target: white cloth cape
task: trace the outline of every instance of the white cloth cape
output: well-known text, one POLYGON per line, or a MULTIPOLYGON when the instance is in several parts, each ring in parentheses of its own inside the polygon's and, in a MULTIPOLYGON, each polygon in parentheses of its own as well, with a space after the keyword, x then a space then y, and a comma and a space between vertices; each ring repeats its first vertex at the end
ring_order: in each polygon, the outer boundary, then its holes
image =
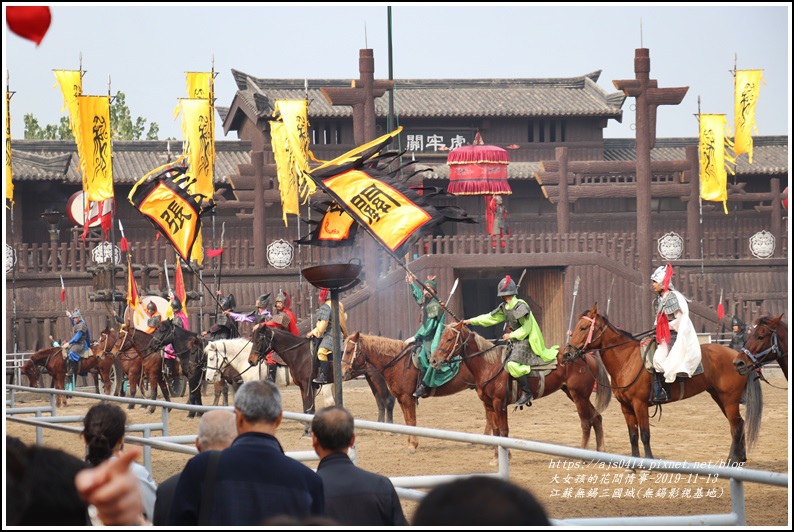
POLYGON ((671 347, 665 342, 660 342, 654 355, 654 366, 657 371, 664 373, 665 381, 669 383, 674 382, 678 373, 686 373, 690 378, 701 361, 701 350, 696 331, 689 317, 688 305, 685 297, 675 290, 671 290, 677 299, 680 307, 675 313, 675 318, 669 322, 670 331, 677 331, 677 338, 671 347))

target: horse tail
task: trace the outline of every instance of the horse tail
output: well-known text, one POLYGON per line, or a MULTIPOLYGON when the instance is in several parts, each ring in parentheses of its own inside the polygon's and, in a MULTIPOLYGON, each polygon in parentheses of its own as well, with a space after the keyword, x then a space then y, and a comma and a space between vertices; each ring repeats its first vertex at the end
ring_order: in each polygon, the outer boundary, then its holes
POLYGON ((596 363, 597 368, 596 383, 597 381, 596 402, 595 406, 596 410, 599 414, 605 411, 611 401, 612 393, 609 375, 601 359, 600 354, 594 352, 593 357, 596 363))
POLYGON ((745 387, 745 396, 746 412, 745 427, 746 441, 748 450, 752 449, 760 433, 760 426, 763 409, 763 397, 760 383, 760 379, 754 372, 747 380, 745 387))

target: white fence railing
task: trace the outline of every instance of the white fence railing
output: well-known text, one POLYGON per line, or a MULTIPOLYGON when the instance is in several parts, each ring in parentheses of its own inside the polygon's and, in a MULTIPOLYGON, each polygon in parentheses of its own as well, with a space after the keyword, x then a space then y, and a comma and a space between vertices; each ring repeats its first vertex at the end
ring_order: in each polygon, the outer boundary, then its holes
MULTIPOLYGON (((559 457, 608 464, 615 467, 686 474, 713 475, 719 478, 730 479, 731 513, 702 515, 587 518, 552 520, 554 525, 587 526, 708 526, 746 526, 744 481, 784 487, 789 486, 789 476, 781 473, 759 470, 641 458, 569 447, 535 441, 384 423, 356 419, 355 424, 357 428, 498 447, 498 471, 483 474, 509 479, 508 449, 546 454, 559 457)), ((6 420, 37 426, 37 443, 43 444, 43 435, 38 432, 43 428, 58 430, 79 431, 79 427, 67 427, 64 423, 80 421, 83 416, 56 417, 55 394, 162 407, 162 422, 128 426, 128 431, 141 431, 144 437, 126 436, 126 440, 144 446, 144 463, 151 472, 151 447, 194 455, 196 451, 183 444, 180 436, 171 437, 168 433, 169 409, 201 412, 225 407, 195 406, 169 402, 106 396, 99 394, 24 387, 15 385, 6 385, 6 392, 9 396, 10 405, 6 410, 6 420), (50 407, 14 408, 14 394, 19 391, 50 395, 50 407), (22 418, 17 416, 36 412, 36 418, 22 418), (161 431, 162 437, 155 437, 151 431, 161 431), (51 418, 42 417, 43 412, 51 412, 51 418)), ((391 477, 400 497, 418 501, 426 494, 417 488, 430 488, 467 475, 439 475, 419 477, 391 477)), ((313 416, 299 413, 283 412, 284 419, 308 423, 313 416)), ((317 460, 314 452, 298 451, 286 454, 302 460, 317 460)), ((192 442, 196 436, 190 436, 192 442)))

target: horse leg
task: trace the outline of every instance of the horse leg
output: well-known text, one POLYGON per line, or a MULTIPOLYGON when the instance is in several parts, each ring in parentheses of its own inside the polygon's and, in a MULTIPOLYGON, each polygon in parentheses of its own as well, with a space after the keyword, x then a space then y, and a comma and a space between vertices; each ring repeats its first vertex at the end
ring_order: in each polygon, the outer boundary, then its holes
POLYGON ((637 418, 633 409, 630 405, 621 404, 621 409, 627 425, 631 447, 632 457, 639 457, 639 433, 637 425, 637 418))
POLYGON ((650 444, 650 429, 648 409, 648 403, 636 398, 633 404, 639 430, 644 449, 644 457, 647 458, 652 459, 653 457, 650 444))
POLYGON ((731 445, 728 458, 728 465, 735 463, 742 463, 746 462, 746 445, 744 421, 740 414, 739 403, 741 395, 732 391, 719 395, 714 390, 708 390, 710 394, 721 410, 729 422, 731 431, 731 445))
POLYGON ((228 407, 229 403, 229 388, 228 383, 225 378, 221 378, 221 388, 223 396, 223 405, 228 407))
MULTIPOLYGON (((309 414, 315 414, 315 403, 314 388, 309 380, 311 377, 311 373, 309 376, 306 380, 307 381, 304 386, 299 385, 303 402, 304 413, 309 414)), ((310 423, 306 422, 304 425, 304 432, 302 437, 311 438, 311 432, 310 423)))
MULTIPOLYGON (((409 394, 402 394, 396 397, 396 398, 402 409, 406 425, 416 427, 416 398, 409 394)), ((408 435, 408 445, 405 452, 413 454, 415 452, 418 446, 418 438, 414 435, 408 435)))
POLYGON ((170 392, 168 386, 168 384, 164 376, 161 372, 161 370, 158 370, 156 376, 158 383, 163 395, 165 402, 171 402, 170 392))
MULTIPOLYGON (((222 386, 221 382, 222 378, 213 382, 213 387, 214 395, 213 406, 218 406, 220 399, 222 391, 222 386)), ((228 405, 223 405, 226 406, 228 405)))

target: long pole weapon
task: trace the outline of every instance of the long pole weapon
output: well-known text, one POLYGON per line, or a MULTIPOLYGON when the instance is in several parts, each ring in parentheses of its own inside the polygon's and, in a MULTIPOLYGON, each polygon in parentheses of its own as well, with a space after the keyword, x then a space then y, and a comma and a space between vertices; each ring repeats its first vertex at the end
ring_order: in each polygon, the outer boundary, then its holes
POLYGON ((577 298, 580 280, 580 278, 577 274, 574 285, 573 294, 572 306, 570 315, 568 331, 568 336, 570 336, 571 332, 572 325, 575 305, 576 298, 577 298))
POLYGON ((612 280, 608 294, 607 304, 606 307, 605 316, 608 316, 611 300, 612 289, 614 285, 615 278, 613 275, 612 280))

